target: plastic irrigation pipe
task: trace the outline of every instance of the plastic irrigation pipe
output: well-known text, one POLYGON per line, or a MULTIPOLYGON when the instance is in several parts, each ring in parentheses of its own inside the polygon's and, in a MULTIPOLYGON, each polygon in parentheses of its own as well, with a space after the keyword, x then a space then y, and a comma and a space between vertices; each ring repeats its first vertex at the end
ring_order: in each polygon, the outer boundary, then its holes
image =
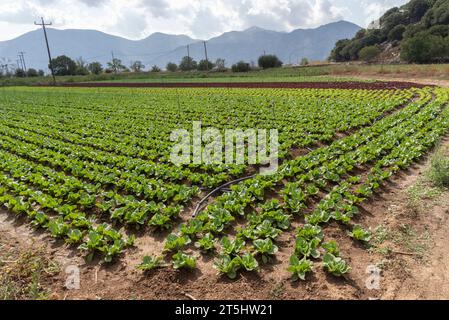
POLYGON ((255 177, 257 175, 251 175, 253 176, 244 177, 224 184, 213 190, 202 199, 201 200, 196 206, 194 212, 193 211, 192 217, 195 217, 201 209, 203 205, 204 202, 210 197, 222 189, 232 185, 239 182, 250 179, 255 177))

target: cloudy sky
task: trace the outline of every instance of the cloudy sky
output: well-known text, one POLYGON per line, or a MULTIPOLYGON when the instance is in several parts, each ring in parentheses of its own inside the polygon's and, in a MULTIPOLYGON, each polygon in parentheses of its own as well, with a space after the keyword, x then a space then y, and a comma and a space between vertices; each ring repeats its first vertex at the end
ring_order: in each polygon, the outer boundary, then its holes
POLYGON ((195 38, 207 39, 227 31, 244 29, 254 26, 280 31, 290 31, 297 28, 308 28, 343 19, 356 23, 364 27, 388 9, 408 2, 408 0, 0 0, 0 40, 8 40, 35 29, 33 22, 43 15, 46 20, 53 22, 54 27, 62 29, 73 28, 94 29, 132 39, 141 39, 154 32, 160 32, 176 34, 186 34, 195 38))

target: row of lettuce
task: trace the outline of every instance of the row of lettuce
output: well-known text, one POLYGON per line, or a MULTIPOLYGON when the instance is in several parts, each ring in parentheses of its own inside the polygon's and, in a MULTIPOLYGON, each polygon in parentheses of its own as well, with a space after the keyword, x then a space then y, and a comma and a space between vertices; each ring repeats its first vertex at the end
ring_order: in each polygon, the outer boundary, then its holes
POLYGON ((324 267, 333 274, 344 274, 350 268, 339 256, 338 245, 331 239, 326 239, 322 227, 335 220, 346 228, 353 238, 364 241, 370 238, 368 232, 351 222, 358 211, 356 206, 364 200, 389 177, 423 154, 447 128, 447 91, 442 89, 376 90, 311 90, 139 89, 134 90, 104 89, 7 88, 0 98, 0 202, 12 213, 28 217, 33 224, 47 230, 54 238, 60 238, 84 251, 90 260, 98 253, 109 262, 133 245, 135 230, 143 230, 151 235, 158 235, 158 230, 177 229, 166 238, 164 257, 146 257, 140 268, 146 270, 165 265, 170 258, 175 268, 193 268, 196 264, 196 250, 205 253, 215 252, 219 254, 215 265, 220 272, 234 279, 240 269, 255 271, 272 262, 281 247, 277 240, 298 226, 297 237, 289 268, 296 278, 304 279, 321 255, 324 267), (171 130, 182 128, 190 129, 191 123, 200 118, 204 127, 229 128, 277 128, 280 134, 282 164, 276 175, 258 176, 234 186, 195 217, 179 225, 179 218, 198 197, 212 188, 245 174, 247 168, 242 165, 195 165, 175 166, 169 160, 171 130), (315 150, 299 157, 292 155, 289 150, 316 146, 315 150), (353 174, 361 167, 366 168, 362 174, 353 174), (337 133, 354 132, 341 138, 337 133))
MULTIPOLYGON (((171 234, 165 243, 166 257, 175 252, 174 259, 182 259, 186 264, 175 263, 174 267, 195 267, 195 254, 189 255, 182 251, 189 251, 192 243, 204 253, 216 251, 220 254, 214 265, 223 274, 235 279, 239 269, 247 271, 257 271, 264 265, 272 262, 279 250, 276 241, 287 231, 291 231, 296 220, 301 222, 296 231, 296 238, 288 269, 292 273, 293 279, 305 279, 306 275, 314 269, 314 264, 321 259, 321 264, 331 275, 342 276, 350 270, 348 263, 340 257, 340 249, 335 240, 325 237, 326 226, 334 222, 356 241, 368 243, 371 237, 370 231, 353 222, 359 212, 359 206, 397 172, 408 167, 427 152, 449 128, 449 92, 444 89, 423 89, 418 99, 396 113, 381 119, 349 136, 338 140, 326 147, 320 148, 294 160, 284 162, 278 174, 268 177, 257 177, 233 187, 231 191, 218 198, 203 212, 180 228, 178 233, 171 234), (243 216, 246 224, 238 229, 232 240, 228 235, 229 229, 236 220, 240 221, 243 216)), ((147 270, 163 265, 161 257, 145 257, 140 269, 147 270)))

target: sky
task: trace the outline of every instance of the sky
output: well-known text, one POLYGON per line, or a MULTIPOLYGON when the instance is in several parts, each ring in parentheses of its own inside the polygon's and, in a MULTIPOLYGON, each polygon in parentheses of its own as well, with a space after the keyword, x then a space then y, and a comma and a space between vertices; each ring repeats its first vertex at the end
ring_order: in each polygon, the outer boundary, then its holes
POLYGON ((279 31, 291 31, 298 28, 313 28, 328 23, 340 20, 346 20, 365 27, 372 21, 378 18, 389 8, 402 5, 409 0, 0 0, 0 41, 11 39, 36 28, 33 22, 43 16, 45 20, 53 23, 53 27, 60 29, 93 29, 135 40, 144 38, 155 32, 175 34, 185 34, 197 39, 208 39, 229 31, 246 29, 253 26, 279 31))

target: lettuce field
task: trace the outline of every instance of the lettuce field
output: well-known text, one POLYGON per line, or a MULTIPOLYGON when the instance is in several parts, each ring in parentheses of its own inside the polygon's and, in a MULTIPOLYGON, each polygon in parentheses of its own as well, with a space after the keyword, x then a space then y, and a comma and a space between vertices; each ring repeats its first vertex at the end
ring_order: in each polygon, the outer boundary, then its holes
POLYGON ((386 181, 424 156, 449 130, 449 90, 435 87, 381 87, 333 88, 328 85, 324 88, 76 88, 19 87, 0 88, 0 204, 11 217, 26 218, 29 224, 64 242, 87 259, 112 264, 122 259, 137 246, 142 236, 164 239, 160 252, 142 255, 140 262, 133 267, 143 272, 161 268, 190 269, 201 268, 197 261, 204 255, 211 257, 218 274, 233 279, 243 272, 264 272, 264 265, 275 265, 286 239, 291 239, 288 270, 293 280, 307 280, 310 274, 321 268, 331 275, 341 276, 351 271, 351 267, 338 243, 326 233, 326 226, 334 222, 354 241, 365 243, 370 242, 371 232, 353 220, 362 213, 360 205, 381 189, 386 181), (257 175, 258 165, 226 164, 189 164, 178 166, 170 162, 171 132, 180 129, 191 130, 193 121, 201 121, 203 126, 216 128, 221 131, 234 128, 278 129, 279 135, 279 169, 272 175, 257 175), (204 198, 213 190, 235 180, 239 181, 214 193, 212 197, 204 198), (204 206, 197 206, 204 199, 204 206))

